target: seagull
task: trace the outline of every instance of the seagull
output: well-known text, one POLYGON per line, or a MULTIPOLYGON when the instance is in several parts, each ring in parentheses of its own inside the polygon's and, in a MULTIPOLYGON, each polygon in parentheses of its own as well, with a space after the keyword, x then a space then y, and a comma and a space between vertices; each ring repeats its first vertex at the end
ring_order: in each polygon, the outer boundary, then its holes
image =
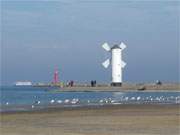
POLYGON ((9 105, 9 102, 6 102, 6 105, 9 105))
POLYGON ((73 104, 76 104, 78 102, 74 100, 70 102, 73 104))
POLYGON ((142 97, 137 97, 137 100, 140 100, 141 98, 142 97))
POLYGON ((78 99, 74 99, 70 102, 73 104, 75 104, 80 100, 78 99))
POLYGON ((61 104, 62 102, 62 100, 58 100, 57 103, 61 104))
POLYGON ((111 103, 115 103, 115 100, 111 100, 111 103))
POLYGON ((40 104, 40 101, 35 101, 34 104, 40 104))
POLYGON ((129 98, 130 97, 125 97, 126 102, 129 98))
POLYGON ((160 98, 158 97, 155 98, 157 99, 155 100, 160 101, 160 98))
POLYGON ((50 103, 54 103, 55 101, 56 100, 51 100, 50 103))
POLYGON ((67 99, 63 102, 68 103, 69 103, 69 99, 67 99))
POLYGON ((103 103, 103 100, 98 101, 101 103, 103 103))

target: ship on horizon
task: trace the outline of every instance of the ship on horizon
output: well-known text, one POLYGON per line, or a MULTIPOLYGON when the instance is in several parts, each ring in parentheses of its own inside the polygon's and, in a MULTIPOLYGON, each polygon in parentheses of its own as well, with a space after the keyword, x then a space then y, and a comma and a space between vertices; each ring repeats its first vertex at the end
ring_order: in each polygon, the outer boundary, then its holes
POLYGON ((17 81, 15 84, 15 86, 32 86, 32 82, 28 81, 17 81))

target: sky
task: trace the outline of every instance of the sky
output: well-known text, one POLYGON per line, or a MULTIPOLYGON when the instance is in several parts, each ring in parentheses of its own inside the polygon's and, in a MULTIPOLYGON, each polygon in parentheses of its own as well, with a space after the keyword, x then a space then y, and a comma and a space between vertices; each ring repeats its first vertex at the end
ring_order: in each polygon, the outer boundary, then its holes
POLYGON ((61 81, 73 80, 79 82, 87 82, 93 79, 101 83, 111 81, 111 68, 105 70, 100 64, 110 56, 110 53, 103 50, 101 46, 104 42, 108 42, 111 46, 123 42, 128 46, 123 52, 123 60, 128 64, 123 71, 123 82, 130 82, 138 83, 147 82, 152 82, 159 80, 166 82, 179 82, 180 70, 180 62, 179 55, 180 51, 179 32, 179 28, 180 2, 167 0, 154 1, 130 0, 132 1, 120 0, 37 0, 1 0, 1 85, 12 84, 17 81, 22 80, 29 80, 33 82, 52 82, 54 69, 58 67, 59 73, 59 77, 61 81))

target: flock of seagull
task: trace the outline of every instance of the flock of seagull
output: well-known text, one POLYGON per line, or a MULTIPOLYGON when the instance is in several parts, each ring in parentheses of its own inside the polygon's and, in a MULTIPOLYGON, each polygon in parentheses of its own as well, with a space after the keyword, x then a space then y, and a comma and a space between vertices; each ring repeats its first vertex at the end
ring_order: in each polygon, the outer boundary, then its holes
MULTIPOLYGON (((100 105, 107 104, 115 104, 128 103, 126 102, 134 103, 132 102, 136 103, 138 102, 141 103, 156 103, 160 102, 161 103, 166 102, 170 102, 176 100, 174 101, 178 104, 180 104, 180 96, 174 97, 175 96, 166 97, 162 96, 158 97, 151 97, 153 96, 145 97, 138 96, 136 97, 122 97, 124 96, 117 98, 107 98, 99 99, 99 100, 95 102, 96 101, 87 100, 86 103, 91 104, 89 103, 94 103, 98 104, 99 103, 100 105)), ((72 99, 59 100, 51 99, 49 102, 49 104, 66 104, 73 105, 80 104, 81 102, 77 97, 72 99)), ((40 100, 36 100, 31 106, 31 108, 35 108, 34 107, 41 104, 41 101, 40 100)), ((6 102, 7 107, 9 104, 9 102, 6 102)), ((82 101, 84 103, 86 102, 82 101)))

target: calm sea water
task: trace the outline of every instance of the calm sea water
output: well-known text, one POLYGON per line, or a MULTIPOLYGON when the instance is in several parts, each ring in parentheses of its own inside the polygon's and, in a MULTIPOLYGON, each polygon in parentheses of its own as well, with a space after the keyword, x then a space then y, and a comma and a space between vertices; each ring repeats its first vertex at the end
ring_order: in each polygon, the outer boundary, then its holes
POLYGON ((0 111, 7 111, 28 110, 37 109, 54 106, 67 107, 85 106, 92 105, 96 105, 117 104, 180 104, 180 92, 56 92, 55 93, 54 88, 46 88, 24 87, 18 87, 13 86, 9 87, 1 87, 0 94, 0 111))

